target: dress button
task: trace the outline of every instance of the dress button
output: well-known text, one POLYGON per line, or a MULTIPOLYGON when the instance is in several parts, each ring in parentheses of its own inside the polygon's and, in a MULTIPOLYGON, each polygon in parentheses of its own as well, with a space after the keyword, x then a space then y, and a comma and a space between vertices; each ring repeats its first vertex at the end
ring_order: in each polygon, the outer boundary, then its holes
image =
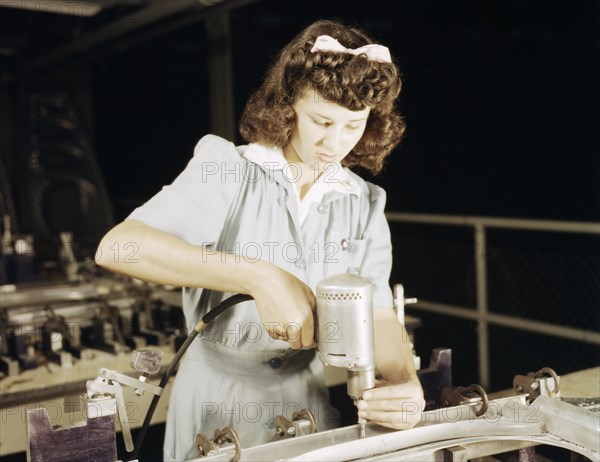
POLYGON ((317 210, 318 212, 323 214, 329 211, 329 207, 330 208, 328 204, 320 204, 317 208, 317 210))
POLYGON ((352 243, 350 243, 348 247, 348 253, 351 254, 355 254, 357 252, 358 248, 358 246, 356 244, 352 243))
POLYGON ((269 361, 269 365, 274 369, 279 369, 283 364, 283 360, 280 358, 274 357, 276 358, 271 358, 269 361))
POLYGON ((304 260, 300 259, 295 262, 295 266, 300 269, 304 269, 306 268, 306 264, 304 260))

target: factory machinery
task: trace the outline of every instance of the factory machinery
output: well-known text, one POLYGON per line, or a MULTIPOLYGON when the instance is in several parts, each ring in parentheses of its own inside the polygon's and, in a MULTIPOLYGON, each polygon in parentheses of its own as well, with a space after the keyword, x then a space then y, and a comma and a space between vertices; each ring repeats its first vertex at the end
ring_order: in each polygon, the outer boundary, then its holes
MULTIPOLYGON (((276 416, 272 442, 242 449, 235 427, 217 428, 212 435, 197 434, 195 442, 197 455, 193 462, 286 460, 315 461, 385 460, 390 461, 461 461, 501 453, 513 453, 520 461, 531 460, 535 445, 558 446, 589 460, 600 461, 600 418, 598 401, 561 398, 560 379, 553 369, 545 367, 538 371, 514 377, 512 394, 493 400, 477 383, 466 387, 447 386, 450 350, 440 349, 434 352, 429 368, 419 371, 426 394, 427 405, 418 424, 413 429, 397 431, 359 420, 357 424, 320 432, 310 410, 303 409, 291 416, 276 416), (442 390, 436 399, 431 394, 442 390)), ((220 313, 246 298, 232 299, 211 311, 179 345, 177 352, 158 385, 149 383, 148 376, 160 375, 163 352, 156 348, 146 348, 132 352, 130 363, 135 372, 129 374, 101 367, 96 379, 86 381, 86 392, 78 397, 82 421, 54 429, 45 407, 27 409, 28 460, 39 462, 52 460, 71 461, 89 460, 113 462, 117 460, 115 424, 118 420, 126 450, 131 457, 119 459, 134 461, 143 442, 144 428, 134 444, 131 435, 123 389, 135 390, 137 396, 150 395, 152 400, 144 425, 148 423, 165 386, 179 359, 197 334, 220 313)), ((353 274, 342 274, 322 281, 317 288, 317 352, 323 362, 347 371, 348 396, 355 399, 374 384, 375 376, 372 323, 371 286, 367 280, 353 274), (323 341, 331 332, 333 322, 338 335, 336 343, 323 341)), ((132 327, 127 333, 139 334, 145 331, 132 327)), ((50 320, 56 324, 58 315, 50 314, 50 320)), ((415 413, 421 410, 407 408, 407 413, 415 413)))
MULTIPOLYGON (((70 272, 71 278, 63 277, 49 280, 0 285, 0 457, 27 451, 26 410, 32 407, 44 407, 49 410, 52 425, 65 427, 80 419, 79 396, 86 388, 86 381, 97 376, 99 367, 104 366, 121 372, 129 370, 131 351, 152 349, 162 355, 162 368, 154 373, 163 372, 186 337, 182 310, 180 289, 152 285, 106 272, 92 262, 78 262, 78 269, 70 272)), ((139 417, 148 405, 125 386, 124 394, 130 415, 135 410, 135 417, 130 423, 133 428, 140 427, 139 417)), ((156 414, 153 423, 165 422, 167 401, 156 414)))
POLYGON ((0 379, 11 377, 52 364, 68 370, 79 360, 84 360, 99 351, 114 355, 151 345, 166 347, 176 351, 179 342, 185 339, 183 318, 179 304, 180 292, 155 287, 139 282, 117 278, 90 277, 82 282, 32 283, 20 286, 12 285, 0 285, 0 294, 2 301, 0 316, 0 379))

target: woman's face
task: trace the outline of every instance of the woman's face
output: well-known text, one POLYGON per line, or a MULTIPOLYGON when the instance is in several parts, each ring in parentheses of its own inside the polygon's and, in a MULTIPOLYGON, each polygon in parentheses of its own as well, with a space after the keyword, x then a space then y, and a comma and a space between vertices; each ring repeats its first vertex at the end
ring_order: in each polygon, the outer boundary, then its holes
POLYGON ((366 108, 359 111, 352 111, 335 103, 326 101, 320 94, 312 90, 307 90, 293 106, 296 113, 296 124, 289 143, 284 149, 284 153, 288 162, 297 162, 305 164, 315 171, 322 172, 327 163, 342 161, 360 140, 364 132, 370 108, 366 108))

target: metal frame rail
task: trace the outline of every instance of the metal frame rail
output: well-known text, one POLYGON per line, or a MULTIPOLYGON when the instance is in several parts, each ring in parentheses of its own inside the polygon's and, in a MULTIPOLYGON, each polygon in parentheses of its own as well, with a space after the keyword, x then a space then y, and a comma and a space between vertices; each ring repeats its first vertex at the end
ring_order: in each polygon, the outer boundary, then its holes
POLYGON ((490 383, 489 354, 489 340, 486 334, 489 324, 498 325, 515 329, 528 330, 532 324, 536 326, 536 332, 562 338, 600 345, 600 333, 593 331, 509 316, 489 312, 488 307, 486 230, 490 228, 535 231, 600 235, 600 223, 590 222, 576 222, 541 220, 466 216, 435 215, 389 212, 385 214, 390 223, 399 222, 418 224, 445 225, 472 227, 474 231, 475 254, 476 310, 454 305, 433 302, 419 298, 417 303, 410 305, 411 309, 424 311, 477 321, 478 327, 477 332, 478 350, 479 382, 486 390, 490 383))

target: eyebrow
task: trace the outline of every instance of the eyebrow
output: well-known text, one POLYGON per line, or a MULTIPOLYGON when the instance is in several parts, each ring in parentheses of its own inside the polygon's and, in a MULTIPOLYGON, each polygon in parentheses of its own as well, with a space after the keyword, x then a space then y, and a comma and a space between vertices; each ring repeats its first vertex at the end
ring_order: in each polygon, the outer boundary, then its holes
MULTIPOLYGON (((326 116, 316 113, 311 112, 310 114, 313 116, 315 116, 328 120, 332 120, 332 119, 326 116)), ((365 121, 368 119, 368 115, 367 117, 359 119, 350 120, 349 122, 360 122, 365 121)))

